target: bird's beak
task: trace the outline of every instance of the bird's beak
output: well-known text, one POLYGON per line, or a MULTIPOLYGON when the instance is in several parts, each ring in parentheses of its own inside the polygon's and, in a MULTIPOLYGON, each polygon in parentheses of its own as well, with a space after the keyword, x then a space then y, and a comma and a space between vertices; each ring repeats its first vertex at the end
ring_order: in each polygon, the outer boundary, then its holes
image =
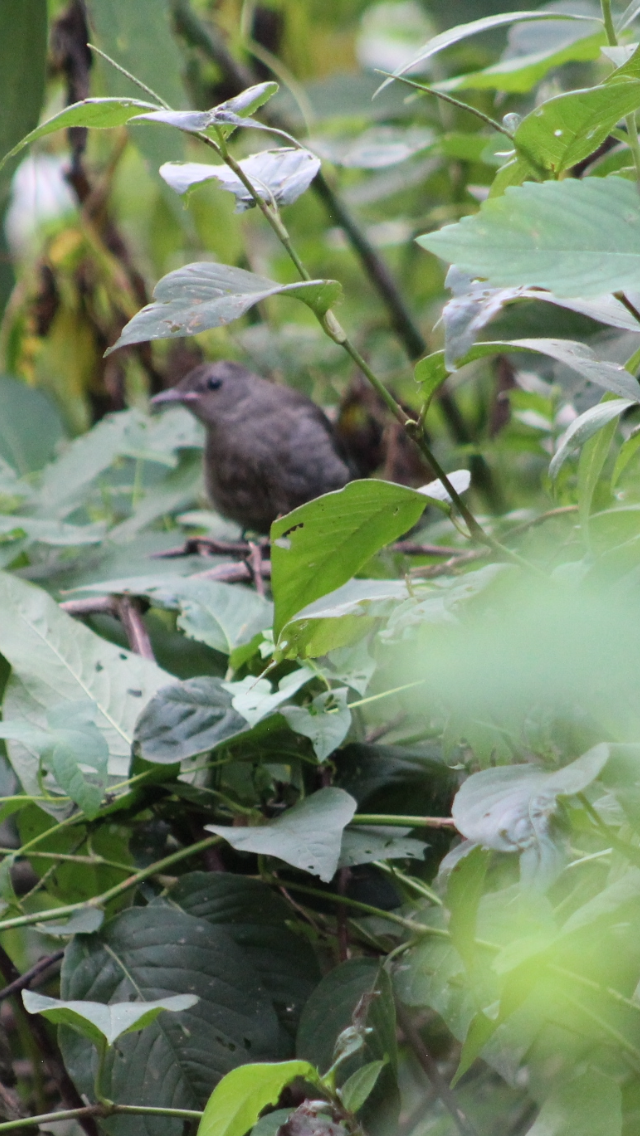
POLYGON ((150 402, 151 408, 160 408, 166 404, 173 404, 175 403, 186 404, 197 400, 199 395, 194 391, 184 391, 177 387, 172 387, 158 394, 151 398, 150 402))

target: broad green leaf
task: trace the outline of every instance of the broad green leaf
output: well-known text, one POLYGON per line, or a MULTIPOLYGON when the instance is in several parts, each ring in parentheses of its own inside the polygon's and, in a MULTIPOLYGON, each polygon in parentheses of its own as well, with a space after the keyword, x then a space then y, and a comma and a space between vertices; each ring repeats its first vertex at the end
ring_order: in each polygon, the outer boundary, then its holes
MULTIPOLYGON (((281 1043, 280 1026, 272 1001, 250 956, 224 926, 184 912, 165 902, 133 908, 110 920, 98 934, 76 937, 67 949, 63 966, 61 996, 66 1000, 99 998, 104 1002, 150 1002, 176 995, 194 995, 200 1000, 178 1018, 171 1015, 159 1019, 141 1033, 125 1034, 108 1056, 103 1083, 105 1094, 112 1099, 156 1106, 202 1109, 216 1083, 230 1070, 249 1061, 270 1061, 281 1043)), ((93 1100, 92 1054, 84 1040, 67 1027, 61 1027, 59 1037, 64 1059, 80 1091, 93 1100)), ((180 1136, 183 1122, 166 1118, 134 1116, 117 1118, 120 1136, 180 1136)))
POLYGON ((225 325, 240 317, 255 304, 271 296, 282 295, 301 300, 317 315, 324 315, 340 296, 342 287, 336 281, 319 280, 286 285, 281 285, 242 269, 220 264, 206 262, 191 264, 168 274, 160 280, 154 291, 156 302, 149 304, 126 325, 120 337, 106 354, 124 345, 162 338, 182 337, 225 325))
POLYGON ((270 1054, 274 1060, 292 1056, 292 1043, 303 1006, 320 979, 318 963, 312 946, 291 927, 291 908, 275 890, 260 880, 233 873, 192 872, 180 877, 168 900, 158 899, 154 903, 167 904, 214 926, 223 928, 238 945, 244 956, 255 969, 262 984, 269 994, 280 1023, 281 1045, 270 1054))
POLYGON ((164 998, 148 1002, 125 1002, 106 1004, 90 1001, 64 1001, 25 990, 22 996, 25 1007, 29 1013, 39 1013, 57 1024, 65 1024, 71 1026, 95 1044, 101 1046, 105 1043, 111 1047, 120 1036, 147 1028, 163 1011, 181 1012, 192 1008, 199 1000, 196 996, 188 994, 164 998))
MULTIPOLYGON (((439 52, 466 38, 500 27, 525 21, 546 20, 579 20, 593 23, 593 17, 552 12, 528 11, 520 11, 515 13, 505 13, 484 17, 465 24, 458 25, 432 38, 410 61, 394 71, 394 76, 403 75, 414 69, 439 52)), ((380 91, 392 81, 391 77, 380 86, 380 91)))
MULTIPOLYGON (((0 607, 4 613, 0 630, 0 651, 12 666, 13 672, 5 694, 4 711, 6 717, 26 719, 36 726, 45 727, 48 712, 61 710, 66 703, 91 702, 95 713, 95 722, 109 749, 109 774, 122 777, 128 774, 134 725, 141 710, 152 695, 169 680, 167 673, 153 663, 104 640, 60 610, 55 602, 42 590, 16 577, 0 573, 0 607)), ((40 796, 38 781, 38 757, 19 743, 9 743, 10 759, 26 791, 40 796)))
MULTIPOLYGON (((281 206, 292 204, 308 187, 320 168, 320 161, 307 150, 290 148, 264 151, 241 160, 238 164, 262 200, 281 206)), ((184 194, 194 186, 206 181, 216 180, 222 188, 234 194, 237 202, 235 212, 239 213, 255 206, 255 201, 237 174, 225 165, 214 166, 197 163, 165 163, 160 169, 160 174, 170 187, 180 194, 184 194)))
POLYGON ((373 862, 377 860, 402 859, 423 860, 428 845, 421 841, 404 835, 409 829, 372 826, 360 826, 345 830, 343 835, 339 863, 340 868, 373 862))
POLYGON ((503 196, 486 200, 477 215, 417 239, 421 246, 473 275, 485 278, 493 286, 527 285, 548 288, 560 297, 588 297, 640 287, 640 202, 635 184, 621 177, 611 176, 606 178, 568 179, 559 182, 529 183, 508 189, 503 196))
POLYGON ((8 376, 0 376, 0 457, 10 464, 20 476, 42 468, 53 457, 57 445, 64 436, 63 424, 57 409, 44 393, 8 376))
POLYGON ((352 1113, 358 1112, 363 1106, 373 1090, 380 1074, 385 1064, 385 1059, 372 1062, 369 1062, 350 1076, 340 1090, 340 1097, 345 1108, 352 1113))
POLYGON ((275 604, 274 633, 278 636, 286 623, 303 608, 347 582, 377 551, 410 529, 425 509, 425 498, 416 491, 386 481, 353 481, 343 489, 326 495, 300 507, 275 522, 271 529, 272 584, 275 604))
POLYGON ((214 749, 247 729, 246 720, 231 707, 232 696, 217 677, 202 676, 165 686, 155 692, 135 724, 134 740, 140 756, 151 763, 172 764, 214 749))
POLYGON ((573 422, 561 439, 549 467, 550 477, 555 478, 571 452, 593 437, 597 432, 606 427, 628 409, 637 403, 627 399, 616 399, 611 401, 602 402, 586 411, 573 422))
POLYGON ((514 144, 521 154, 557 175, 593 153, 624 116, 635 111, 640 104, 640 80, 630 80, 626 82, 599 86, 558 95, 548 100, 527 115, 514 133, 514 144))
POLYGON ((290 705, 281 707, 280 712, 294 731, 310 739, 319 763, 323 762, 343 743, 351 724, 351 714, 347 705, 348 688, 337 688, 330 691, 325 691, 315 697, 309 705, 302 706, 290 705))
POLYGON ((300 610, 282 629, 277 648, 277 657, 288 658, 313 658, 346 648, 357 643, 370 631, 375 619, 379 619, 390 613, 397 604, 409 596, 405 581, 389 580, 374 580, 358 578, 350 581, 300 610))
MULTIPOLYGON (((499 62, 481 70, 461 75, 436 84, 434 89, 446 92, 461 90, 488 89, 517 93, 530 91, 550 70, 568 62, 578 62, 598 59, 602 45, 606 42, 603 28, 592 34, 588 25, 573 24, 581 35, 557 33, 556 44, 549 44, 527 53, 505 55, 499 62)), ((597 26, 599 21, 594 20, 593 25, 597 26)))
POLYGON ((197 1136, 245 1136, 249 1128, 256 1123, 262 1110, 269 1105, 275 1104, 284 1088, 299 1076, 317 1085, 319 1081, 317 1070, 307 1062, 298 1060, 272 1064, 248 1064, 228 1073, 216 1088, 208 1101, 197 1131, 197 1136))
POLYGON ((67 515, 85 499, 93 482, 102 475, 121 457, 154 463, 172 470, 178 466, 180 450, 199 449, 203 443, 203 431, 196 419, 183 408, 172 408, 156 419, 135 410, 125 411, 106 416, 89 431, 65 445, 58 457, 45 466, 39 496, 39 512, 47 517, 67 515))
POLYGON ((0 737, 19 742, 38 754, 40 762, 53 776, 59 789, 66 794, 92 819, 98 812, 107 784, 109 750, 103 735, 94 723, 95 708, 91 702, 80 701, 53 707, 47 715, 47 729, 42 729, 24 721, 5 720, 0 723, 0 737), (95 776, 89 781, 81 766, 86 766, 95 771, 95 776))
POLYGON ((125 124, 142 109, 157 109, 153 104, 133 98, 90 98, 66 108, 29 133, 0 160, 0 170, 9 159, 17 154, 26 146, 42 137, 61 129, 68 129, 72 127, 111 128, 125 124))
POLYGON ((337 788, 324 788, 315 792, 274 820, 260 826, 237 828, 229 826, 207 825, 205 829, 225 838, 235 849, 275 857, 303 871, 316 875, 325 882, 329 882, 335 874, 338 864, 343 830, 356 812, 356 802, 350 795, 337 788))
POLYGON ((550 836, 550 820, 557 806, 558 796, 571 796, 584 790, 601 772, 609 757, 609 745, 599 744, 563 768, 550 773, 530 765, 515 765, 483 770, 470 776, 457 793, 452 806, 452 816, 461 835, 485 848, 490 848, 500 852, 523 852, 521 864, 525 876, 545 882, 557 873, 558 850, 550 836))
POLYGON ((622 1136, 622 1112, 621 1089, 617 1083, 592 1066, 568 1082, 561 1080, 544 1101, 538 1117, 526 1136, 622 1136))

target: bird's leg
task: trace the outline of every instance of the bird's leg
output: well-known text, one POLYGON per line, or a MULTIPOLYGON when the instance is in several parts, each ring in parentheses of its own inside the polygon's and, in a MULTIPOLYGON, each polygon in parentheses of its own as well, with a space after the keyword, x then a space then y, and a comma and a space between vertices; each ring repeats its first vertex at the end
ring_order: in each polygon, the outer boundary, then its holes
POLYGON ((265 591, 263 573, 263 550, 264 546, 262 542, 258 543, 248 540, 249 554, 247 558, 247 562, 253 577, 257 592, 259 595, 264 597, 265 591))

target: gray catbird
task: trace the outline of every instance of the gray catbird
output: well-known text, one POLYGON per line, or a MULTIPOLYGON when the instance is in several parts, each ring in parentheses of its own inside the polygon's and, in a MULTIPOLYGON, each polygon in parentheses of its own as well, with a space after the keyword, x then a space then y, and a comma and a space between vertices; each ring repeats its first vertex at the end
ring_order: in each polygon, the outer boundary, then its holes
POLYGON ((232 361, 197 366, 174 387, 151 399, 153 406, 182 402, 205 426, 207 431, 204 461, 206 489, 213 505, 222 515, 239 523, 243 528, 265 533, 277 517, 325 493, 342 488, 354 475, 327 418, 321 409, 305 396, 289 388, 273 384, 232 361))

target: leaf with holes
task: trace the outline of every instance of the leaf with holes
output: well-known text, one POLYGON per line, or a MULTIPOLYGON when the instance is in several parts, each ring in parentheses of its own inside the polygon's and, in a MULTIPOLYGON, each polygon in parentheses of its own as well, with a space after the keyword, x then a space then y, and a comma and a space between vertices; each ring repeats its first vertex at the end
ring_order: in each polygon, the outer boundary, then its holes
POLYGON ((205 829, 225 838, 235 849, 275 857, 301 870, 317 876, 325 882, 329 882, 337 870, 343 831, 356 811, 356 802, 350 795, 338 788, 324 788, 311 795, 276 819, 266 824, 252 827, 237 828, 229 826, 207 825, 205 829))
POLYGON ((274 523, 271 528, 272 584, 276 610, 274 630, 277 637, 287 621, 303 608, 346 583, 377 551, 410 529, 420 517, 427 503, 424 496, 412 489, 385 481, 365 480, 350 482, 344 489, 327 494, 296 509, 274 523))
MULTIPOLYGON (((95 724, 109 749, 108 775, 122 778, 128 774, 135 721, 148 700, 171 678, 157 665, 103 639, 59 609, 58 605, 42 589, 6 573, 0 573, 0 605, 3 615, 0 631, 0 650, 12 667, 12 674, 7 685, 3 706, 5 718, 25 720, 36 727, 46 728, 48 712, 55 711, 64 714, 64 708, 79 701, 92 704, 95 724)), ((40 797, 38 753, 16 740, 8 745, 11 763, 26 792, 40 797)))
POLYGON ((191 264, 170 273, 161 279, 154 290, 155 302, 146 306, 126 325, 119 339, 105 354, 110 353, 122 346, 154 339, 182 337, 225 325, 239 318, 255 304, 272 296, 281 295, 301 300, 318 316, 323 316, 341 295, 341 286, 337 281, 319 280, 283 285, 245 270, 226 265, 206 262, 191 264))

